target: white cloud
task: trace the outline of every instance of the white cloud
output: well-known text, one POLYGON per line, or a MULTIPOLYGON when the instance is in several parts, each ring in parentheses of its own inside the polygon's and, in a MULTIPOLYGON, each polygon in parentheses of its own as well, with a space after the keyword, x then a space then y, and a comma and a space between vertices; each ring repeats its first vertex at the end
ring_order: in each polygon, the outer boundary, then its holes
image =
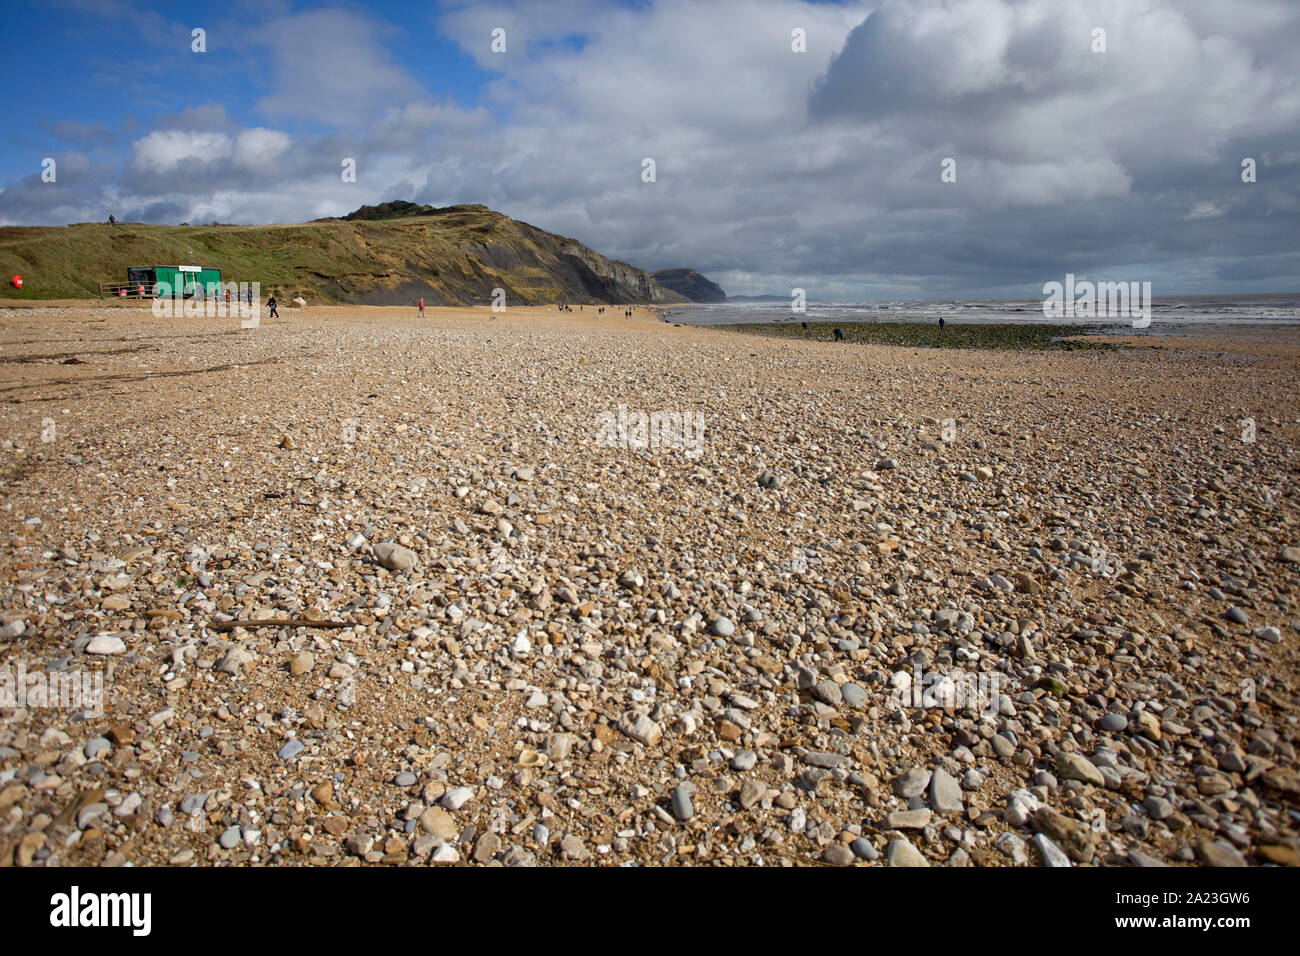
POLYGON ((240 132, 234 141, 233 156, 235 165, 246 170, 267 170, 291 147, 292 138, 284 132, 263 127, 258 127, 240 132))
POLYGON ((230 137, 223 133, 180 130, 163 130, 152 132, 133 143, 132 165, 140 171, 161 172, 170 171, 187 160, 205 164, 218 162, 231 157, 232 145, 230 137))

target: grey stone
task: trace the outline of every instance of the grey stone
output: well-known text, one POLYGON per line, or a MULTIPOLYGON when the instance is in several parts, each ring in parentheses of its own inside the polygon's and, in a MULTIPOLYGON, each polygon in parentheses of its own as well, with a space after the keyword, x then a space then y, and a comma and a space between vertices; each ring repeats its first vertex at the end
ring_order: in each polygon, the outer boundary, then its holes
POLYGON ((737 753, 729 762, 731 769, 741 772, 745 772, 753 769, 757 761, 757 756, 752 750, 744 750, 737 753))
POLYGON ((125 653, 126 649, 125 643, 120 637, 109 635, 99 635, 91 638, 85 647, 85 653, 96 655, 119 655, 125 653))
POLYGON ((646 746, 652 746, 658 743, 662 738, 662 731, 658 724, 639 712, 628 710, 618 722, 617 729, 621 732, 646 746))
POLYGON ((192 815, 201 812, 206 805, 209 795, 206 793, 198 793, 188 795, 181 800, 180 805, 181 812, 186 815, 192 815))
POLYGON ((932 812, 928 809, 916 809, 903 811, 893 811, 886 815, 885 826, 889 829, 921 829, 928 825, 932 817, 932 812))
POLYGON ((846 758, 838 754, 816 751, 805 753, 802 759, 805 764, 812 767, 827 769, 835 769, 845 762, 846 758))
POLYGON ((750 779, 742 783, 739 794, 739 801, 742 808, 748 810, 761 801, 766 793, 766 788, 761 782, 750 779))
POLYGON ((1196 855, 1206 865, 1212 867, 1246 867, 1247 863, 1241 853, 1236 849, 1220 841, 1212 841, 1208 839, 1201 839, 1196 846, 1196 855))
POLYGON ((1127 855, 1131 864, 1137 867, 1167 867, 1169 864, 1139 850, 1135 849, 1130 849, 1127 855))
POLYGON ((295 738, 289 740, 281 747, 277 753, 278 757, 283 760, 291 760, 304 750, 305 746, 301 740, 295 738))
POLYGON ((447 790, 440 800, 442 806, 454 812, 473 799, 474 795, 474 789, 467 787, 458 787, 447 790))
POLYGON ((1116 733, 1121 732, 1127 729, 1127 719, 1122 715, 1114 713, 1108 713, 1103 716, 1099 722, 1100 729, 1109 733, 1116 733))
POLYGON ((840 689, 843 701, 849 706, 856 709, 860 709, 868 705, 869 699, 868 691, 857 684, 851 682, 842 685, 840 689))
POLYGON ((887 852, 887 865, 893 867, 930 867, 929 863, 925 858, 909 841, 902 839, 895 839, 889 845, 887 852))
POLYGON ((850 845, 853 852, 858 857, 869 861, 873 861, 879 859, 879 853, 870 841, 863 837, 857 837, 850 845))
POLYGON ((960 786, 951 775, 941 768, 937 768, 932 775, 929 786, 931 808, 934 812, 942 814, 951 814, 961 813, 965 808, 960 786))
POLYGON ((1175 808, 1169 801, 1162 797, 1155 795, 1148 795, 1143 802, 1143 806, 1151 819, 1159 821, 1166 819, 1172 815, 1175 808))
POLYGON ((413 570, 418 561, 417 555, 412 551, 391 541, 378 542, 374 547, 374 553, 379 564, 386 569, 404 573, 413 570))
POLYGON ((1044 867, 1059 868, 1068 868, 1072 865, 1068 856, 1047 837, 1042 832, 1034 835, 1031 842, 1035 845, 1043 861, 1044 867))
POLYGON ((812 694, 815 698, 832 707, 837 707, 841 704, 843 697, 840 687, 834 680, 825 679, 818 682, 812 689, 812 694))
POLYGON ((841 866, 851 865, 855 859, 854 853, 849 847, 842 844, 836 843, 826 848, 822 854, 822 860, 832 865, 841 866))
POLYGON ((100 817, 106 814, 109 808, 106 803, 100 802, 95 802, 83 807, 78 811, 76 819, 77 828, 84 831, 88 826, 100 817))
POLYGON ((912 767, 897 778, 894 782, 893 790, 896 795, 903 798, 919 796, 924 793, 929 784, 931 777, 930 771, 920 767, 912 767))
POLYGON ((1073 779, 1100 787, 1104 787, 1106 782, 1102 774, 1089 760, 1078 754, 1061 751, 1057 756, 1057 767, 1062 779, 1073 779))
POLYGON ((686 822, 693 818, 695 811, 692 800, 694 786, 688 782, 683 782, 673 789, 671 793, 671 806, 673 814, 679 821, 686 822))

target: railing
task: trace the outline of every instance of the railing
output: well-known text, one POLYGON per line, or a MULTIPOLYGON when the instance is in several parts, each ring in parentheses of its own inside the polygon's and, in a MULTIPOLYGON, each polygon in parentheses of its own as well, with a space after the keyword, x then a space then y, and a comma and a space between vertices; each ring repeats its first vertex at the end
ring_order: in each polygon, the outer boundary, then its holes
POLYGON ((132 299, 154 298, 150 283, 122 282, 99 282, 101 299, 117 298, 132 299), (143 285, 143 295, 139 291, 139 287, 143 285))

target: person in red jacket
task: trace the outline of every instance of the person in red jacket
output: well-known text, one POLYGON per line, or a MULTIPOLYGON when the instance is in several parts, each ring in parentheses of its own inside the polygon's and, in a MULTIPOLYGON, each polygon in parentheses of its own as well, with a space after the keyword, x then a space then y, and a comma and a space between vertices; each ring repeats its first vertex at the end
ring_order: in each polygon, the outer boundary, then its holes
POLYGON ((418 301, 418 313, 419 317, 424 318, 424 301, 422 297, 418 301))

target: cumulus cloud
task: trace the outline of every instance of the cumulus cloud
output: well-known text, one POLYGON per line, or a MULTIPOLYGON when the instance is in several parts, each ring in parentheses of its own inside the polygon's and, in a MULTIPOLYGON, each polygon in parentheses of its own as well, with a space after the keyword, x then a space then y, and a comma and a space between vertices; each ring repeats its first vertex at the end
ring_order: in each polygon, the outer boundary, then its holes
POLYGON ((182 164, 193 166, 217 163, 230 157, 232 150, 232 141, 224 133, 177 130, 153 131, 134 143, 133 148, 132 166, 139 170, 155 172, 166 172, 182 164))
POLYGON ((291 137, 282 131, 260 127, 241 131, 234 141, 232 151, 234 164, 244 170, 257 171, 270 169, 290 148, 292 143, 291 137))

